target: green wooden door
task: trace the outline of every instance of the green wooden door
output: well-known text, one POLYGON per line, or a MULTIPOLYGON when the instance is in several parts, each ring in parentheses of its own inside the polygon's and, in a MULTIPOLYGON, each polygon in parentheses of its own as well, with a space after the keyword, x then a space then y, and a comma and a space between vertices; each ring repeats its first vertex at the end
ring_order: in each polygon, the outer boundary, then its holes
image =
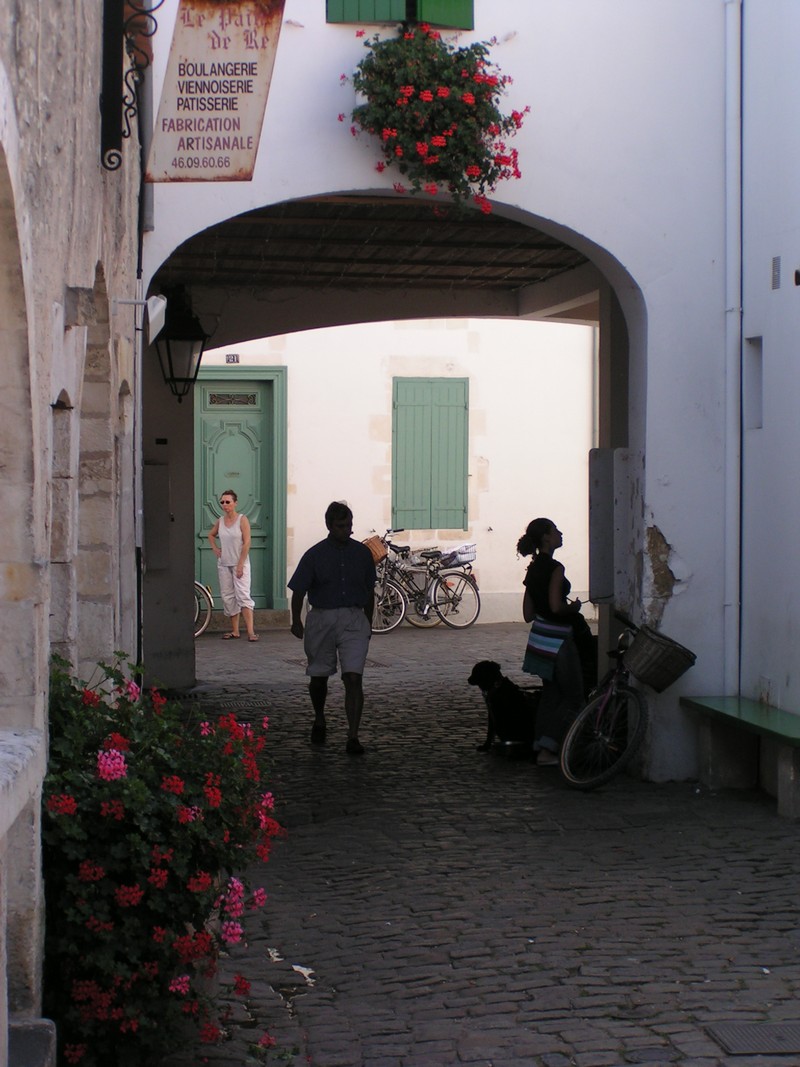
POLYGON ((196 574, 199 580, 210 585, 217 598, 219 594, 216 561, 207 539, 208 532, 220 516, 219 497, 224 490, 233 490, 238 496, 237 510, 248 517, 251 527, 251 592, 257 609, 274 607, 274 590, 272 586, 274 539, 273 517, 268 503, 273 499, 274 456, 273 435, 271 424, 271 382, 230 380, 198 380, 195 395, 195 458, 196 574))

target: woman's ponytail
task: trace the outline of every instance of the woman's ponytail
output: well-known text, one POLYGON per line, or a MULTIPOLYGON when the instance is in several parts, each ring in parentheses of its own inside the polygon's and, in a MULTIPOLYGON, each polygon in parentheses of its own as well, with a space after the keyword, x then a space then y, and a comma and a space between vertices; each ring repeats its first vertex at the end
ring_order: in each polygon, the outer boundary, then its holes
POLYGON ((523 557, 536 554, 540 549, 542 538, 555 526, 551 520, 544 518, 537 518, 528 524, 525 532, 517 544, 517 554, 523 557))

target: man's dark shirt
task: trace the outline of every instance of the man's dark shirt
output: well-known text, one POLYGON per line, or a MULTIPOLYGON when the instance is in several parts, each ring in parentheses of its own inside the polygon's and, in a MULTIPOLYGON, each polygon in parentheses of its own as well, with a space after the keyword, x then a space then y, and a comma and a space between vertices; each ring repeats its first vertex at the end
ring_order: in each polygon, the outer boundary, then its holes
POLYGON ((376 577, 375 567, 371 552, 364 544, 352 538, 342 543, 329 536, 308 549, 301 558, 295 571, 288 583, 288 587, 294 592, 306 594, 311 606, 318 609, 329 609, 343 607, 365 607, 374 593, 376 577))

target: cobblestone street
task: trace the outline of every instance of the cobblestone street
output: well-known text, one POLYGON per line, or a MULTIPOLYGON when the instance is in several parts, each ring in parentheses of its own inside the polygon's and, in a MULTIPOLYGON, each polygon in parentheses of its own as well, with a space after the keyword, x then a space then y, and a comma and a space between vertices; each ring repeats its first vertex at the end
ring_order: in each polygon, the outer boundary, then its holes
MULTIPOLYGON (((364 756, 346 756, 341 682, 330 684, 327 745, 312 749, 302 646, 286 630, 263 631, 259 643, 223 642, 213 632, 197 640, 197 698, 205 707, 271 717, 268 782, 277 799, 276 815, 289 831, 266 867, 249 872, 270 898, 249 932, 246 973, 256 976, 248 1006, 259 1027, 238 1026, 231 1041, 207 1054, 211 1067, 247 1064, 247 1047, 267 1027, 278 1043, 268 1062, 319 1067, 595 1067, 636 1064, 694 1067, 790 1067, 800 1055, 731 1055, 711 1032, 719 1024, 800 1023, 800 935, 797 912, 800 864, 795 823, 777 817, 773 801, 759 794, 710 794, 693 783, 647 784, 625 777, 589 795, 569 790, 558 771, 477 751, 485 727, 481 694, 465 682, 474 661, 492 657, 518 683, 526 627, 502 623, 468 631, 401 629, 373 639, 365 673, 364 756)), ((169 1060, 169 1067, 195 1067, 201 1054, 195 1049, 169 1060)))

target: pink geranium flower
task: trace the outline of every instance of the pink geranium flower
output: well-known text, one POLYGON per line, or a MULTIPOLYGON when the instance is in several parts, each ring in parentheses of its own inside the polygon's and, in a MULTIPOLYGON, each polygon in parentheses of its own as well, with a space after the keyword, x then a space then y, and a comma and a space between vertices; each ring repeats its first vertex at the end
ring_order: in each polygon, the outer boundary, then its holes
POLYGON ((244 932, 241 924, 233 920, 222 922, 221 929, 221 935, 222 940, 229 944, 239 943, 242 939, 244 932))
POLYGON ((116 749, 99 750, 97 757, 97 775, 101 780, 112 781, 127 777, 127 767, 124 754, 116 749))

